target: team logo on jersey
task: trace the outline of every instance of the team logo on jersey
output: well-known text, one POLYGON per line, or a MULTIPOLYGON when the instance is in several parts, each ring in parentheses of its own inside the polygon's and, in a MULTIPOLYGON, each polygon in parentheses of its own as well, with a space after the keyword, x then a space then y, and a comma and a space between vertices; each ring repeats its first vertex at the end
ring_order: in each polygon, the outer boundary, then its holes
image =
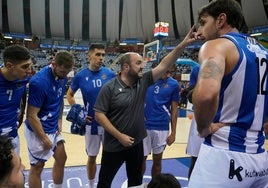
POLYGON ((85 78, 87 82, 89 79, 89 77, 88 77, 85 78))
POLYGON ((16 83, 16 88, 19 88, 23 86, 22 84, 18 83, 17 85, 16 83))
POLYGON ((163 83, 163 88, 167 88, 168 86, 168 84, 167 83, 163 83))
POLYGON ((107 79, 107 75, 105 74, 104 74, 100 77, 104 80, 107 79))

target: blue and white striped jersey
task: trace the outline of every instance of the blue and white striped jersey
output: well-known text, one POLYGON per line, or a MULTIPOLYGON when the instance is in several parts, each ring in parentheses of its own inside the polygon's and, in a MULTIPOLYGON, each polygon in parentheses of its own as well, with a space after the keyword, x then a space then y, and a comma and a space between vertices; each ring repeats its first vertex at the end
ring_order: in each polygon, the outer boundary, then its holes
POLYGON ((225 126, 212 135, 208 136, 205 140, 205 144, 220 148, 247 153, 260 153, 265 151, 263 146, 265 140, 263 130, 264 119, 267 116, 268 104, 268 50, 256 42, 256 40, 246 35, 235 33, 230 33, 222 36, 232 41, 236 45, 240 55, 239 61, 234 69, 230 74, 223 77, 220 93, 219 106, 217 113, 214 119, 214 122, 222 122, 232 125, 230 126, 225 126))

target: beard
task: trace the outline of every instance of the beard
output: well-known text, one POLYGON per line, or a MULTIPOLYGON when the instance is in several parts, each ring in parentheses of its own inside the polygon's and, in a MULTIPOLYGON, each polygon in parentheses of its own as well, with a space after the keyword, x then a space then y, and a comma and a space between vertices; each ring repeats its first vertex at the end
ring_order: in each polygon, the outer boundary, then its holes
POLYGON ((143 75, 142 71, 138 73, 138 77, 140 78, 144 76, 143 75))
POLYGON ((67 77, 67 74, 65 72, 61 72, 54 69, 51 71, 53 71, 53 75, 54 75, 56 79, 63 79, 67 77))
POLYGON ((137 72, 132 69, 131 68, 129 72, 129 76, 130 76, 132 80, 137 80, 143 76, 142 73, 143 72, 138 71, 140 72, 137 72))

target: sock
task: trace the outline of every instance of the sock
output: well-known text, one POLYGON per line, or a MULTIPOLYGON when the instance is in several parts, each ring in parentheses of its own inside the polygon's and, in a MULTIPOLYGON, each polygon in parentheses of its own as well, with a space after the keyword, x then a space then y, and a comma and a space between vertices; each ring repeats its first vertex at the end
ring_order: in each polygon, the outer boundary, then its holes
POLYGON ((95 179, 90 179, 89 182, 89 186, 90 188, 94 188, 95 179))
POLYGON ((62 188, 62 184, 55 184, 54 182, 53 187, 54 188, 62 188))

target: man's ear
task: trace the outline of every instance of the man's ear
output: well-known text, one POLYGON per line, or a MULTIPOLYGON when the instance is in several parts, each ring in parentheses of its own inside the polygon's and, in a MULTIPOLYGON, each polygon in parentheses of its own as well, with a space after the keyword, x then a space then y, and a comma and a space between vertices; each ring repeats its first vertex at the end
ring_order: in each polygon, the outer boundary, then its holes
POLYGON ((56 62, 55 61, 51 61, 51 66, 54 67, 56 66, 56 62))
POLYGON ((126 63, 125 62, 123 66, 125 70, 129 70, 129 64, 126 63))
POLYGON ((225 23, 226 23, 227 19, 227 17, 225 13, 221 13, 218 17, 217 19, 218 21, 218 27, 221 28, 222 28, 225 23))
POLYGON ((5 66, 8 70, 14 67, 14 64, 8 61, 8 62, 5 63, 5 66))
POLYGON ((87 57, 90 62, 91 58, 91 53, 88 53, 87 56, 87 57))

